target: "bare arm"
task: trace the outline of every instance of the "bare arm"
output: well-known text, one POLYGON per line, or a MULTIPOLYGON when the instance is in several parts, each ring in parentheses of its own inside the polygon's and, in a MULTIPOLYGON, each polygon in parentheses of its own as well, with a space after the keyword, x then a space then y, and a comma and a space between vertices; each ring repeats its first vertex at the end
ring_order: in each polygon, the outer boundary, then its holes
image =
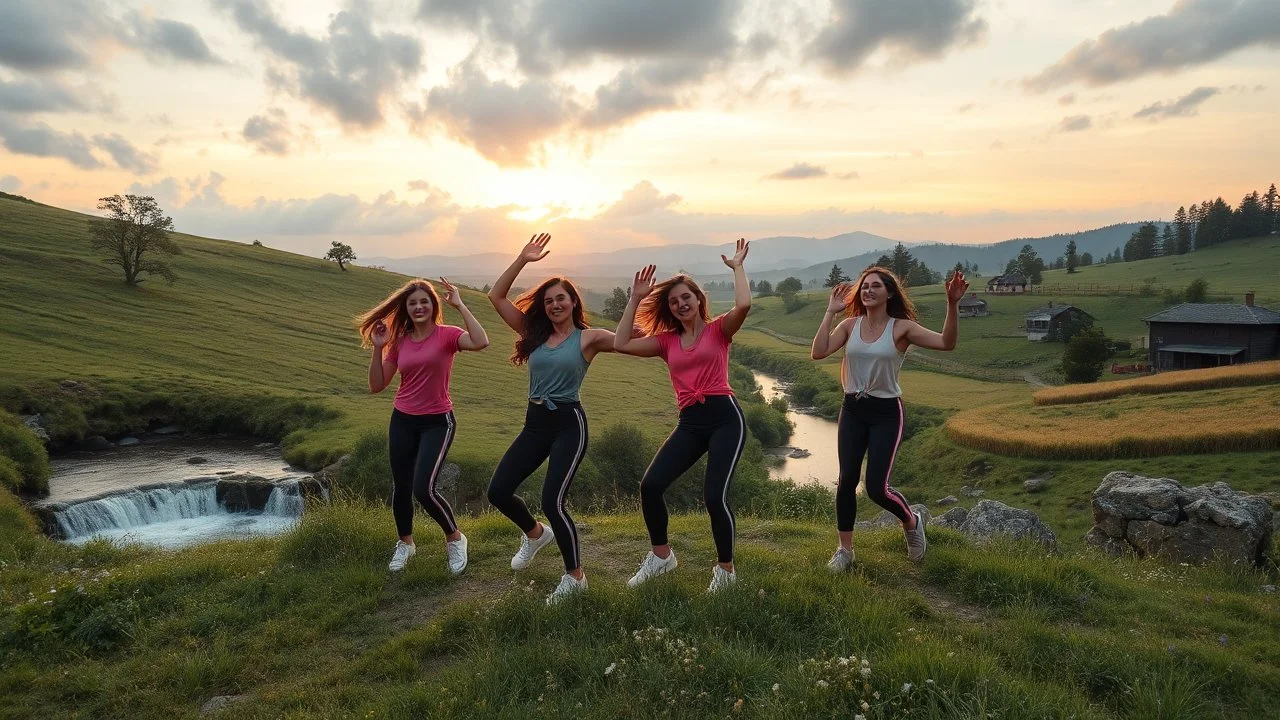
POLYGON ((733 270, 735 287, 735 306, 725 314, 721 326, 726 338, 731 339, 742 326, 751 308, 751 289, 744 270, 743 262, 749 250, 749 243, 742 239, 738 239, 735 255, 731 259, 722 255, 722 260, 733 270))
POLYGON ((485 330, 462 300, 459 289, 442 276, 441 280, 447 291, 447 302, 457 310, 463 317, 466 331, 458 340, 459 350, 478 351, 487 347, 489 343, 485 330))
POLYGON ((615 333, 605 329, 588 329, 583 332, 582 351, 587 362, 591 362, 597 353, 615 353, 614 344, 615 333))
POLYGON ((513 262, 497 280, 488 294, 489 300, 505 323, 518 334, 524 335, 524 315, 507 297, 513 284, 525 265, 543 259, 550 251, 544 249, 550 238, 550 234, 542 233, 533 237, 513 262))
POLYGON ((955 273, 946 285, 947 295, 947 309, 942 334, 928 329, 915 322, 908 322, 904 336, 909 343, 927 349, 949 351, 955 349, 958 339, 958 303, 968 289, 968 284, 962 273, 955 273))
POLYGON ((849 283, 840 283, 833 288, 829 303, 813 341, 811 349, 811 359, 819 360, 827 357, 845 344, 848 340, 851 321, 847 319, 839 322, 832 334, 831 325, 835 317, 845 309, 851 286, 849 283))
POLYGON ((650 265, 635 274, 631 295, 624 313, 617 326, 613 344, 615 351, 630 355, 642 357, 654 357, 660 354, 661 346, 656 337, 633 338, 634 322, 639 303, 654 287, 653 277, 657 266, 650 265))

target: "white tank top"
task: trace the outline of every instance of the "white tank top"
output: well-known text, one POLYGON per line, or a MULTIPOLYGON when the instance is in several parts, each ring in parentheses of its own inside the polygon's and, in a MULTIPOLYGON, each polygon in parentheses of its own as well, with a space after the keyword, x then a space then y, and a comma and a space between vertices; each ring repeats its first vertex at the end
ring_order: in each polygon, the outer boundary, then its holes
POLYGON ((891 317, 879 338, 870 344, 861 340, 861 324, 863 317, 859 316, 853 325, 845 348, 844 389, 846 394, 868 395, 881 398, 900 398, 899 372, 906 354, 898 351, 893 339, 895 319, 891 317))

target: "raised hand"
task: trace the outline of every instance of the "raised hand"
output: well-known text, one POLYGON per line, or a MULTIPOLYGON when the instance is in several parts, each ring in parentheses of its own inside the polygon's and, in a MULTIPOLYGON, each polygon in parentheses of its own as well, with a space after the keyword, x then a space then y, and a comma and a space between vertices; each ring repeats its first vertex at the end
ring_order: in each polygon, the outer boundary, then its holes
POLYGON ((385 322, 378 321, 374 326, 371 338, 374 348, 380 350, 384 348, 388 342, 390 334, 385 322))
POLYGON ((533 236, 520 253, 519 258, 526 262, 536 262, 546 257, 549 251, 545 249, 551 238, 548 233, 542 233, 533 236))
POLYGON ((749 249, 749 243, 742 238, 737 241, 735 255, 731 258, 721 254, 722 260, 726 265, 732 269, 736 269, 742 266, 749 249))
POLYGON ((655 284, 654 277, 656 270, 656 266, 651 264, 647 266, 635 273, 633 281, 631 299, 637 303, 651 292, 655 284))
POLYGON ((828 305, 828 312, 833 313, 837 313, 841 312, 847 307, 851 293, 852 283, 844 282, 838 284, 833 288, 828 305))
POLYGON ((441 282, 446 290, 446 295, 445 302, 456 309, 462 308, 463 302, 460 292, 456 286, 451 283, 444 277, 440 277, 441 282))
POLYGON ((946 285, 946 290, 948 301, 953 304, 958 303, 965 295, 970 285, 962 272, 956 271, 946 285))

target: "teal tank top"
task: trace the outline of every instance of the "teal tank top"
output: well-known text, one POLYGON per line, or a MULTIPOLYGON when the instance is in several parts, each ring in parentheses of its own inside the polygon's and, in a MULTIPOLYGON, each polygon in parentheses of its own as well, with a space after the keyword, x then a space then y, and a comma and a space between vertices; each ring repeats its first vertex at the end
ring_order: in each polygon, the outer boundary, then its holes
POLYGON ((531 400, 537 400, 550 410, 556 410, 556 402, 578 402, 579 391, 589 365, 581 350, 581 329, 575 328, 571 335, 554 348, 542 344, 531 353, 528 360, 530 383, 529 396, 531 400))

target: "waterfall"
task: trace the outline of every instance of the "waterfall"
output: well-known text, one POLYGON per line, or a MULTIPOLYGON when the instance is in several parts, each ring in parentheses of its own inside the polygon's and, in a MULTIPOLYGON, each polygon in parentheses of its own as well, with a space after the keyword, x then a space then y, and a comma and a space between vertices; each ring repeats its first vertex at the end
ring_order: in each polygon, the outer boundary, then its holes
POLYGON ((263 510, 263 514, 295 518, 300 517, 303 511, 304 501, 298 481, 280 483, 273 489, 263 510))

